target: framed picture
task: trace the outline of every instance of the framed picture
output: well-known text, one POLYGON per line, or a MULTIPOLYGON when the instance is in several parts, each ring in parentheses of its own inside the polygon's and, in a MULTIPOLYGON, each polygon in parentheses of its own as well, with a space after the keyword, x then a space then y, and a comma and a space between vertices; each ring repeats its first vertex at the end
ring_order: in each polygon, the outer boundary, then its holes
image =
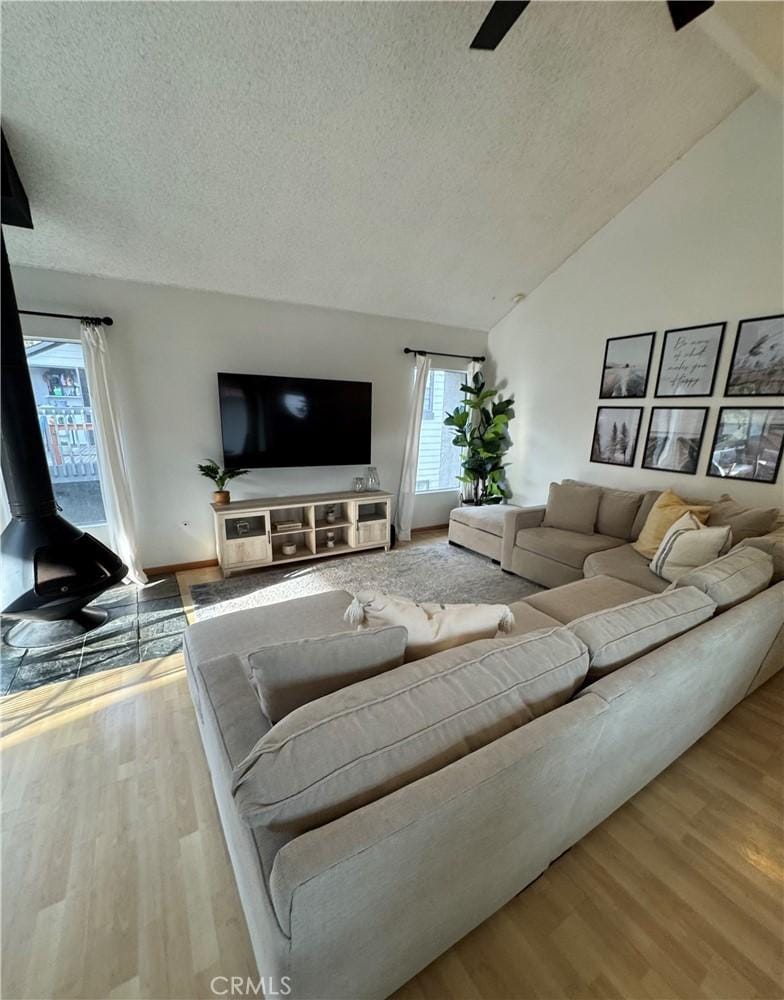
POLYGON ((725 390, 725 396, 784 396, 784 314, 743 320, 739 323, 725 390))
POLYGON ((782 456, 782 445, 784 441, 784 407, 720 407, 707 473, 709 476, 774 484, 776 480, 782 456))
POLYGON ((697 471, 699 456, 703 438, 708 407, 654 407, 651 413, 642 462, 642 468, 694 475, 697 471))
POLYGON ((597 412, 590 457, 590 462, 633 467, 639 433, 643 407, 603 407, 599 406, 597 412))
POLYGON ((698 397, 710 397, 713 393, 717 365, 721 349, 726 323, 718 323, 701 326, 673 329, 665 331, 657 381, 655 396, 660 398, 681 396, 698 397))
POLYGON ((600 391, 600 399, 627 398, 645 398, 650 369, 655 332, 610 338, 606 342, 600 391))

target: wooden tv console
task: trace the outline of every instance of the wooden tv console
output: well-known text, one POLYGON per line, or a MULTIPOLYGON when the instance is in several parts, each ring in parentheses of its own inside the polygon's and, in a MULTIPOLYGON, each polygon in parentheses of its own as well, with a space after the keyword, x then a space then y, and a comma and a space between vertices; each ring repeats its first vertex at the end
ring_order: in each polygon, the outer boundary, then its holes
POLYGON ((223 505, 212 504, 218 561, 225 577, 244 570, 336 555, 352 551, 379 548, 390 549, 390 503, 393 495, 382 491, 352 492, 352 491, 234 501, 223 505), (295 554, 284 554, 283 545, 297 545, 295 554), (330 530, 334 533, 334 545, 328 548, 327 535, 330 530), (300 522, 300 527, 287 527, 281 522, 300 522), (334 508, 334 521, 327 521, 329 508, 334 508))

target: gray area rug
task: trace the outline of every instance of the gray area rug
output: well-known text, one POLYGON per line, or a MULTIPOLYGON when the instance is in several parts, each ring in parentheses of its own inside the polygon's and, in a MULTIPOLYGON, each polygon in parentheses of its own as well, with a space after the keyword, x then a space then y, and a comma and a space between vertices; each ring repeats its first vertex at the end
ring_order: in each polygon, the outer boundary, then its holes
POLYGON ((375 551, 274 568, 269 568, 224 580, 191 586, 196 620, 203 620, 234 611, 271 604, 341 588, 353 593, 363 589, 377 589, 386 593, 402 595, 424 602, 455 603, 511 603, 541 590, 539 586, 519 577, 505 573, 489 559, 443 541, 424 544, 402 545, 388 552, 375 551))

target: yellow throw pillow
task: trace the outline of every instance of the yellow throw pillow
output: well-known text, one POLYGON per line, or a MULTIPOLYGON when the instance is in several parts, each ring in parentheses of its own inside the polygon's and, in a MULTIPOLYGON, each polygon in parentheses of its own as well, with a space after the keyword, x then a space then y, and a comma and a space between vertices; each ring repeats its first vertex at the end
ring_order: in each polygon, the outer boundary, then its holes
POLYGON ((671 490, 665 490, 652 507, 638 538, 633 544, 633 548, 646 559, 653 559, 666 533, 672 525, 686 513, 691 512, 704 525, 713 507, 688 504, 671 490))

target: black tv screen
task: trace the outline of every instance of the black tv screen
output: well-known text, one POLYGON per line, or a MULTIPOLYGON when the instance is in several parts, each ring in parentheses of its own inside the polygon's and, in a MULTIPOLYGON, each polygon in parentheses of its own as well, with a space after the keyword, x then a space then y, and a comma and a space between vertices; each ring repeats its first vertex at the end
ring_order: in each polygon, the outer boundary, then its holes
POLYGON ((218 377, 224 463, 227 468, 271 468, 368 464, 371 460, 372 383, 363 382, 220 373, 218 377))

